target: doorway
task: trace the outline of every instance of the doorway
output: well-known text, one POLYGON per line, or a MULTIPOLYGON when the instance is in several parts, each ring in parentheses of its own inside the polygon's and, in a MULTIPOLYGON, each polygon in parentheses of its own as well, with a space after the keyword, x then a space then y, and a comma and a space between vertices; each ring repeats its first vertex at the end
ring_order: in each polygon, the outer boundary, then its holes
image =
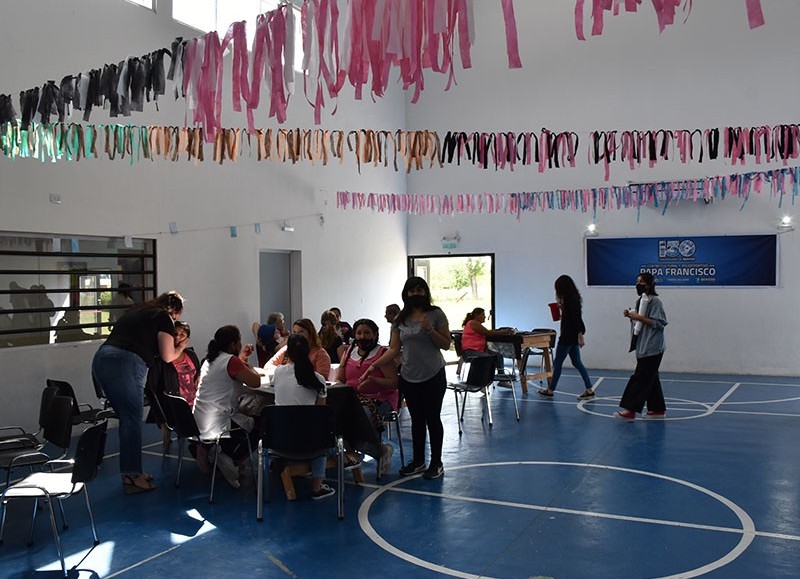
POLYGON ((294 319, 300 317, 302 310, 301 298, 299 293, 301 264, 299 251, 282 252, 262 251, 259 255, 259 268, 260 322, 264 323, 271 312, 283 312, 287 324, 291 324, 294 319))

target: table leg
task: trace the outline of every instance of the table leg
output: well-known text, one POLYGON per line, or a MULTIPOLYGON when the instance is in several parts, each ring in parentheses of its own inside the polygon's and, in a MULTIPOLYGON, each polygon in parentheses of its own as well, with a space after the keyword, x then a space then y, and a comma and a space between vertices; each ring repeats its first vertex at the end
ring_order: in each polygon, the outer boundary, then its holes
POLYGON ((522 365, 522 359, 517 359, 517 363, 519 370, 520 380, 522 393, 527 394, 528 391, 527 386, 527 376, 525 372, 527 370, 522 365))

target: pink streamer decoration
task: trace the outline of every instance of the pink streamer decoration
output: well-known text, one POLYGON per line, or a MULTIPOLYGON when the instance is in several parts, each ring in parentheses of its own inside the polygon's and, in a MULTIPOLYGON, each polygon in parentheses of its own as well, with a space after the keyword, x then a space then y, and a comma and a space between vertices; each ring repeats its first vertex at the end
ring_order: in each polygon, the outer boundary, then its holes
MULTIPOLYGON (((656 12, 660 32, 664 31, 666 27, 674 24, 677 9, 682 6, 686 14, 684 22, 688 19, 692 9, 693 0, 650 0, 656 12)), ((604 13, 613 10, 613 15, 619 15, 621 0, 592 0, 592 10, 591 15, 593 23, 592 36, 602 35, 604 27, 604 13)), ((765 21, 760 0, 746 0, 749 28, 753 29, 764 25, 765 21)), ((576 0, 574 12, 574 19, 576 35, 579 40, 586 40, 584 29, 584 14, 585 0, 576 0)), ((636 12, 642 0, 625 0, 625 12, 636 12)))

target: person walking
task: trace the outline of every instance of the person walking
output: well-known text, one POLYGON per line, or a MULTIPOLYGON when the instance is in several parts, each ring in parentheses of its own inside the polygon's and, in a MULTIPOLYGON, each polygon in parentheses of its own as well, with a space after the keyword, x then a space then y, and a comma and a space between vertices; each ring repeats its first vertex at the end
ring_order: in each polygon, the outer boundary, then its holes
POLYGON ((623 315, 631 320, 632 340, 631 347, 635 350, 637 361, 636 367, 626 386, 620 404, 620 410, 615 413, 618 418, 629 420, 635 419, 637 413, 641 413, 646 405, 648 410, 646 418, 663 418, 666 414, 666 406, 659 376, 659 369, 666 346, 664 331, 667 321, 663 304, 656 291, 656 283, 653 275, 647 271, 637 276, 636 291, 639 296, 635 308, 624 310, 623 315))
POLYGON ((561 374, 564 361, 568 355, 574 368, 578 371, 584 383, 585 389, 583 393, 577 397, 581 400, 592 399, 595 395, 588 373, 581 359, 580 350, 585 346, 584 335, 586 330, 582 317, 582 298, 572 278, 567 275, 561 275, 556 280, 554 284, 556 299, 561 311, 561 324, 555 359, 553 365, 553 374, 551 382, 548 388, 538 390, 538 394, 545 398, 553 398, 561 374))

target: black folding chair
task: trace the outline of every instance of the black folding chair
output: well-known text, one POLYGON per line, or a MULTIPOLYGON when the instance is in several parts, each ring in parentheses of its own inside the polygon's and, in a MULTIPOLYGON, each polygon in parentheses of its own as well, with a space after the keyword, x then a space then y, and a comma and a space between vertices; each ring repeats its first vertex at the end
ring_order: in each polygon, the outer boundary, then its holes
MULTIPOLYGON (((485 407, 480 420, 487 413, 489 426, 493 427, 493 421, 491 407, 491 388, 495 379, 495 366, 496 358, 492 355, 480 355, 471 359, 466 380, 453 383, 448 383, 447 388, 454 391, 457 417, 459 428, 459 435, 462 435, 462 426, 467 397, 467 393, 483 393, 485 401, 485 407), (459 409, 459 395, 463 396, 461 405, 459 409)), ((516 417, 519 422, 519 414, 515 391, 512 384, 511 389, 515 407, 516 417)))
POLYGON ((26 466, 30 469, 35 465, 41 465, 55 458, 41 451, 47 442, 63 450, 57 459, 62 459, 66 457, 70 445, 72 432, 72 399, 67 397, 55 395, 53 391, 46 388, 43 394, 43 403, 45 410, 41 443, 32 446, 28 438, 20 439, 11 438, 0 440, 0 468, 7 471, 5 485, 9 487, 11 472, 14 468, 26 466))
POLYGON ((78 402, 76 395, 72 386, 69 382, 51 379, 46 379, 47 387, 56 387, 58 390, 58 395, 70 397, 73 401, 73 425, 94 423, 97 422, 97 417, 98 413, 102 412, 103 408, 95 408, 88 404, 82 404, 78 402))
POLYGON ((42 437, 48 410, 51 401, 58 391, 56 387, 44 387, 40 401, 39 420, 38 418, 39 430, 35 433, 29 432, 19 426, 6 426, 0 427, 0 451, 19 448, 39 449, 45 442, 42 437), (3 442, 7 442, 6 446, 2 446, 3 442))
MULTIPOLYGON (((215 438, 208 440, 203 439, 194 418, 191 407, 185 399, 180 396, 164 393, 160 399, 164 404, 164 416, 167 421, 167 426, 176 433, 178 441, 178 461, 175 486, 179 486, 184 449, 187 441, 199 444, 212 444, 215 450, 215 455, 213 467, 209 503, 213 503, 219 453, 221 453, 220 440, 230 435, 230 429, 221 433, 215 438)), ((252 451, 248 437, 246 436, 249 456, 252 457, 252 451)))
POLYGON ((261 416, 261 438, 258 444, 257 518, 257 521, 263 521, 264 484, 266 479, 266 497, 269 497, 268 477, 265 473, 270 461, 265 458, 280 459, 289 463, 307 462, 313 459, 328 455, 331 448, 336 448, 337 457, 338 509, 338 519, 342 520, 344 516, 343 502, 344 498, 344 444, 341 436, 337 436, 334 410, 328 406, 269 406, 263 409, 261 416))
MULTIPOLYGON (((57 459, 44 463, 50 468, 50 472, 37 472, 31 474, 21 481, 5 489, 0 499, 3 505, 2 521, 0 519, 0 543, 2 543, 8 505, 10 501, 20 499, 30 499, 34 501, 29 544, 32 542, 38 504, 40 500, 46 503, 49 509, 50 521, 56 547, 64 576, 68 576, 53 508, 53 500, 58 500, 61 507, 61 501, 77 494, 84 493, 95 546, 99 543, 86 484, 95 478, 104 455, 107 425, 107 419, 84 430, 79 439, 74 459, 68 460, 57 459), (53 466, 70 466, 69 472, 53 472, 53 466)), ((67 528, 66 519, 63 528, 67 528)))

